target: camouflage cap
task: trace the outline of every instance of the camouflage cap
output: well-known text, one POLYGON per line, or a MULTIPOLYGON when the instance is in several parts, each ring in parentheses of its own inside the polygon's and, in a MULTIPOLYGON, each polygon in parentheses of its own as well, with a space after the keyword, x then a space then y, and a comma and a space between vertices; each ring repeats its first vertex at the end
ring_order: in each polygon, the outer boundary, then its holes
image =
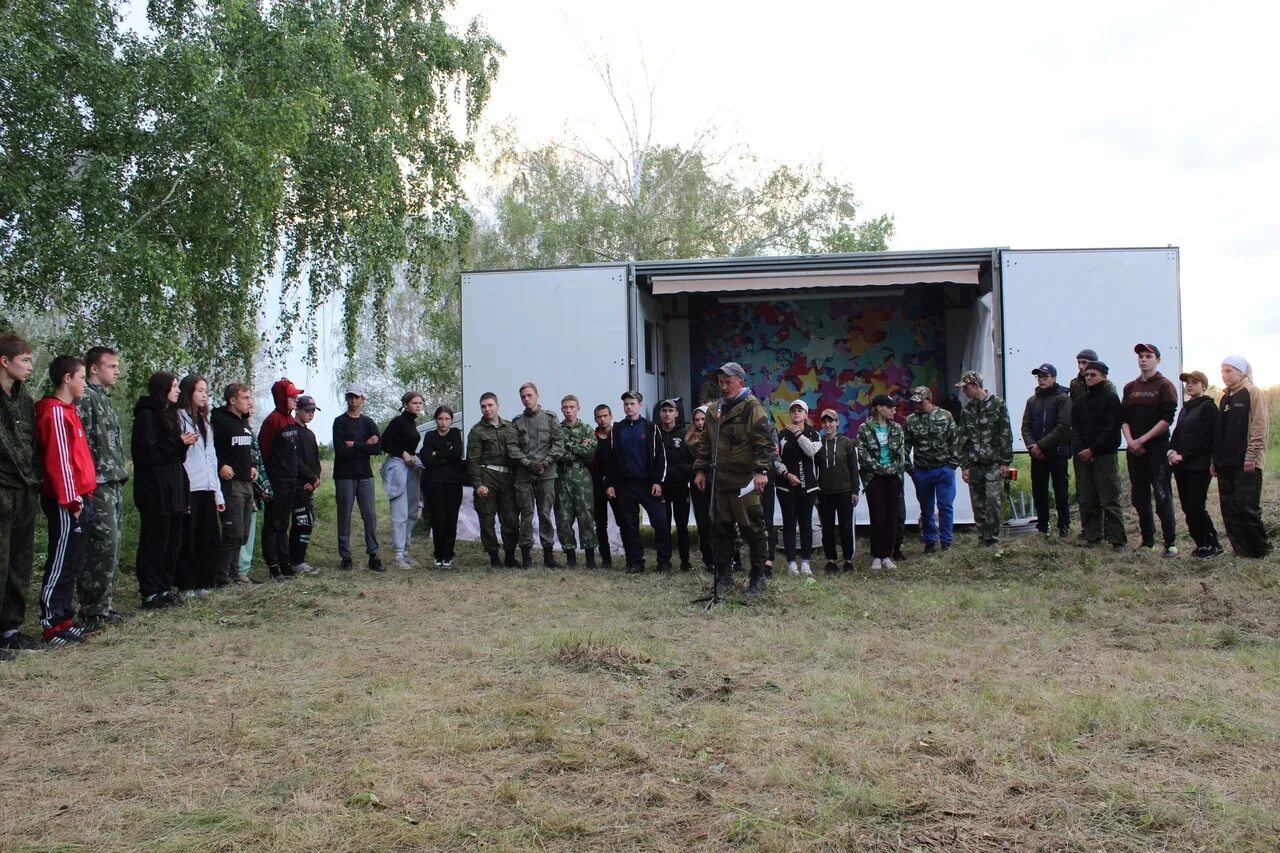
POLYGON ((926 386, 918 386, 910 389, 909 400, 914 403, 918 403, 932 400, 932 394, 930 389, 926 386))
POLYGON ((963 373, 960 381, 956 383, 956 387, 962 387, 968 384, 972 383, 982 387, 983 385, 983 378, 980 372, 971 370, 963 373))
POLYGON ((643 402, 643 394, 636 390, 630 389, 622 393, 620 399, 624 401, 628 399, 634 399, 638 402, 643 402))

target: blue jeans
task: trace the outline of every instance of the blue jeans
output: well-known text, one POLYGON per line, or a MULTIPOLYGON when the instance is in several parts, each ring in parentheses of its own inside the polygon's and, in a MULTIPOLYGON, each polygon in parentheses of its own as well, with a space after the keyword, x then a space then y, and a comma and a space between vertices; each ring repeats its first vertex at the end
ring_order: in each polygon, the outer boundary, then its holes
POLYGON ((927 544, 940 542, 950 545, 953 537, 953 505, 956 493, 955 469, 946 465, 929 469, 915 468, 912 475, 920 508, 920 524, 922 541, 927 544))

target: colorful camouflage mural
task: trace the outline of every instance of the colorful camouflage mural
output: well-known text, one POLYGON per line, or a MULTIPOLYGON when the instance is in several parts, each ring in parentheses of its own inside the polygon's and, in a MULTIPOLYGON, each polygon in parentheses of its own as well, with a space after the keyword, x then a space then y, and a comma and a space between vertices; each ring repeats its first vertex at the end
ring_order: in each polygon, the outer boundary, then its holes
MULTIPOLYGON (((831 407, 841 413, 841 431, 851 435, 869 415, 870 400, 879 393, 901 396, 912 386, 927 385, 937 393, 945 380, 946 354, 941 294, 936 292, 897 298, 777 301, 753 303, 721 303, 710 297, 690 301, 691 374, 698 383, 720 364, 730 360, 742 362, 754 393, 769 406, 780 429, 787 421, 788 408, 796 398, 809 404, 812 422, 816 424, 821 409, 831 407)), ((898 411, 901 420, 909 413, 905 404, 898 411)))

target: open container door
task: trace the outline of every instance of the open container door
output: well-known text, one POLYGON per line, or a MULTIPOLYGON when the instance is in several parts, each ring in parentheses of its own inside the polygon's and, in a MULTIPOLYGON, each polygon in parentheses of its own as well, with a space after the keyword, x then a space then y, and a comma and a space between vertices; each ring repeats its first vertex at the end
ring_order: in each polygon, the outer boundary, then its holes
POLYGON ((1178 248, 1002 251, 1000 281, 1005 395, 1013 422, 1015 451, 1025 451, 1019 427, 1025 400, 1036 387, 1030 370, 1048 361, 1059 370, 1059 382, 1065 386, 1076 373, 1075 354, 1084 348, 1094 349, 1111 370, 1110 378, 1118 389, 1138 374, 1133 346, 1141 341, 1155 344, 1162 353, 1161 374, 1175 380, 1182 368, 1178 248))
POLYGON ((508 419, 520 413, 519 386, 529 380, 538 386, 542 408, 559 413, 561 398, 572 393, 580 399, 582 419, 591 424, 593 407, 603 401, 619 412, 618 397, 628 386, 628 343, 627 272, 625 266, 464 273, 462 279, 462 381, 464 402, 473 422, 461 426, 464 432, 479 418, 478 397, 489 390, 499 396, 502 415, 508 419))

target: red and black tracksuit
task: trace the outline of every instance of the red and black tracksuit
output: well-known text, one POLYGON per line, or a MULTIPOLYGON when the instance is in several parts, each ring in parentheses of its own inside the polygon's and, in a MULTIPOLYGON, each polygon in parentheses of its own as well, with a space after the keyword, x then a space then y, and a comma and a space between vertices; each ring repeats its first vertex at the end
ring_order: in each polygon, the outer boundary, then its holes
POLYGON ((42 457, 41 505, 48 521, 48 551, 40 595, 41 623, 46 639, 72 626, 75 611, 73 604, 75 581, 83 567, 86 541, 93 510, 92 496, 96 486, 96 471, 85 433, 76 407, 55 397, 45 397, 36 403, 36 434, 42 457))

